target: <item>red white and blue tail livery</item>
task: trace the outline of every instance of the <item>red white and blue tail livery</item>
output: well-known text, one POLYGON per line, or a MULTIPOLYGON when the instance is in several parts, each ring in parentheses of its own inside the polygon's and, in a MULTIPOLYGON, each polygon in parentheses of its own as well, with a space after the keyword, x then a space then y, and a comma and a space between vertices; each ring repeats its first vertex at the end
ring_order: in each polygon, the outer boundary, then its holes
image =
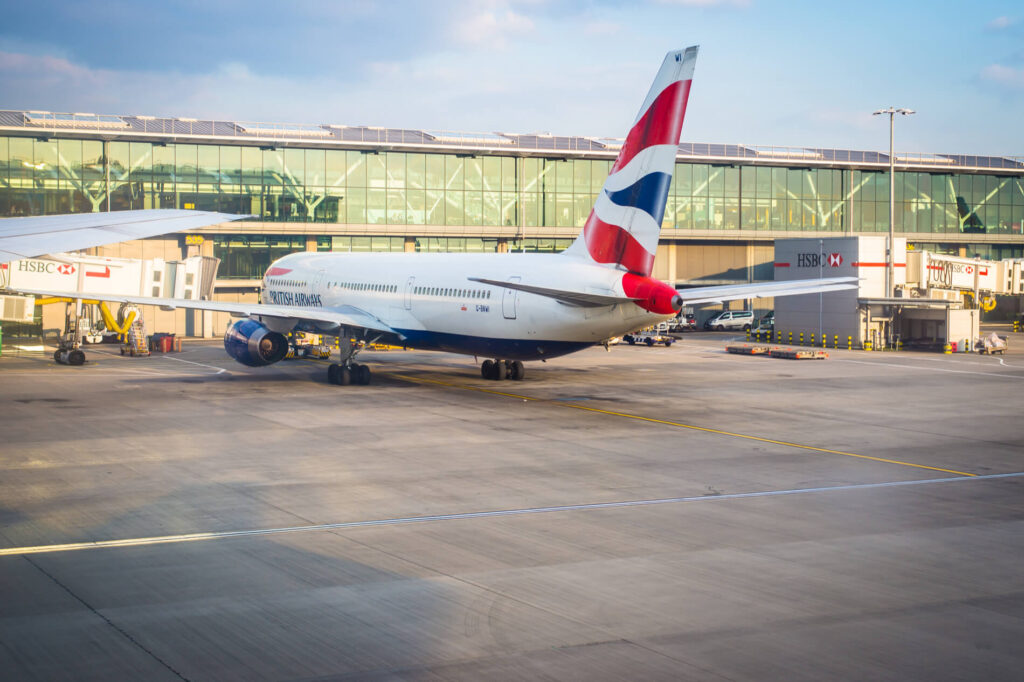
POLYGON ((638 275, 649 276, 652 270, 669 189, 678 151, 678 145, 698 52, 696 46, 667 55, 635 120, 578 240, 567 252, 574 255, 585 254, 596 263, 609 264, 638 275))
MULTIPOLYGON (((378 340, 407 347, 448 351, 484 357, 481 374, 489 379, 524 378, 523 361, 556 358, 674 316, 684 305, 758 297, 790 295, 853 288, 855 277, 710 287, 678 291, 651 276, 697 55, 696 46, 667 54, 579 237, 563 254, 295 253, 275 261, 263 277, 262 304, 83 294, 81 298, 229 312, 246 317, 225 330, 225 349, 236 360, 250 366, 268 365, 286 356, 288 331, 301 330, 337 336, 341 340, 378 340)), ((369 383, 369 367, 354 362, 360 344, 342 343, 340 362, 331 365, 326 378, 336 384, 369 383)), ((25 234, 12 252, 26 254, 35 239, 31 225, 21 224, 17 231, 25 234)), ((76 242, 76 249, 118 240, 91 238, 92 243, 76 242)), ((53 250, 51 241, 41 241, 37 254, 53 250)), ((4 229, 0 223, 0 255, 4 254, 4 229)), ((25 291, 29 293, 67 296, 66 292, 25 291)), ((147 234, 161 234, 159 219, 147 234)))

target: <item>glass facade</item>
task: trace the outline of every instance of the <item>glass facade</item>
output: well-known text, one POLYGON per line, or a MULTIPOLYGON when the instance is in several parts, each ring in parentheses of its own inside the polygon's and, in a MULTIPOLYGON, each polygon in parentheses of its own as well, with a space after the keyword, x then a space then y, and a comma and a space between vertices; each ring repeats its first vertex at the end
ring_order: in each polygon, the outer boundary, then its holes
MULTIPOLYGON (((259 215, 265 221, 370 225, 581 227, 612 164, 609 160, 532 158, 502 156, 282 148, 17 137, 0 137, 0 216, 14 216, 148 208, 190 208, 259 215)), ((888 229, 888 173, 861 170, 677 163, 663 228, 680 231, 799 231, 880 232, 888 229)), ((1021 177, 989 174, 898 172, 896 186, 896 231, 909 234, 1021 234, 1024 221, 1024 182, 1021 177)), ((491 251, 486 243, 450 241, 455 250, 491 251)), ((417 250, 435 250, 440 243, 418 239, 417 250)), ((361 250, 362 242, 336 246, 361 250)))

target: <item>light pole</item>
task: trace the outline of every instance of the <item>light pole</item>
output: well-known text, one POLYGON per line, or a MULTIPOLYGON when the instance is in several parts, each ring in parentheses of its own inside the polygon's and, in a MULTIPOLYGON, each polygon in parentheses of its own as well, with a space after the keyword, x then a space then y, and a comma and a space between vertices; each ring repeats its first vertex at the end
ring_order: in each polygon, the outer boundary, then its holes
POLYGON ((887 297, 892 299, 895 295, 894 242, 894 202, 895 198, 894 151, 894 118, 896 114, 907 115, 915 114, 914 110, 903 108, 895 108, 891 106, 887 109, 874 111, 873 115, 889 114, 890 120, 890 133, 889 166, 890 177, 889 190, 889 231, 887 253, 887 297))

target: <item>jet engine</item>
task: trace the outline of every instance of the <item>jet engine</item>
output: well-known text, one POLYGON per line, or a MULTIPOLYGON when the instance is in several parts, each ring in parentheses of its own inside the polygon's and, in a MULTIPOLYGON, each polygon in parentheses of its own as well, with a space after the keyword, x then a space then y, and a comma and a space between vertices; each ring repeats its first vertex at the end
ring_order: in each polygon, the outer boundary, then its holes
POLYGON ((251 367, 265 366, 282 360, 288 352, 288 342, 283 334, 272 331, 258 321, 251 319, 244 319, 236 322, 226 330, 224 340, 224 346, 227 353, 238 362, 251 367))

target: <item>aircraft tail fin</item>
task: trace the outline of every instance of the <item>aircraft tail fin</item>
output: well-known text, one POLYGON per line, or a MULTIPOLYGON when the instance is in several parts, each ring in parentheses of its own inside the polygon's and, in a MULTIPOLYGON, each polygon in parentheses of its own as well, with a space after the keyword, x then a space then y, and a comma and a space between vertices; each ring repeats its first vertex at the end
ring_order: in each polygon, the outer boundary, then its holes
POLYGON ((678 149, 678 142, 687 104, 698 48, 693 46, 667 54, 580 235, 565 253, 644 276, 651 274, 678 149))

